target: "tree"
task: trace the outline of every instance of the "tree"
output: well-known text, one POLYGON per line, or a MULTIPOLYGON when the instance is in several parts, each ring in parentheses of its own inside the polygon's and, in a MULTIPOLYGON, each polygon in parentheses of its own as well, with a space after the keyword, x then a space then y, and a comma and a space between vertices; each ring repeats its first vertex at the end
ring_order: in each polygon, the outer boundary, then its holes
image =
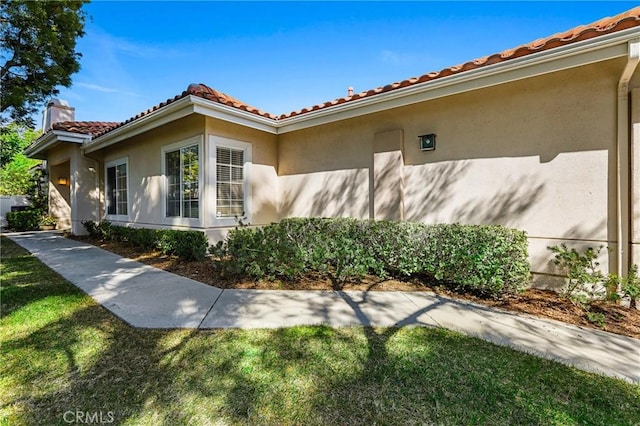
POLYGON ((0 195, 23 195, 28 193, 34 189, 31 187, 37 184, 32 168, 39 163, 39 160, 34 160, 28 158, 21 152, 39 136, 40 132, 25 127, 16 123, 12 123, 2 129, 4 130, 0 134, 0 195))
POLYGON ((41 132, 29 128, 23 125, 16 123, 10 123, 9 125, 5 126, 0 134, 0 168, 5 168, 5 166, 13 161, 15 156, 19 154, 39 136, 41 132))
POLYGON ((76 40, 84 35, 85 12, 82 8, 88 1, 72 1, 68 0, 44 1, 3 0, 0 7, 0 87, 2 87, 0 98, 0 124, 4 124, 11 120, 33 127, 33 119, 30 117, 47 98, 58 93, 57 86, 71 87, 71 75, 80 69, 79 61, 81 54, 76 51, 76 40))

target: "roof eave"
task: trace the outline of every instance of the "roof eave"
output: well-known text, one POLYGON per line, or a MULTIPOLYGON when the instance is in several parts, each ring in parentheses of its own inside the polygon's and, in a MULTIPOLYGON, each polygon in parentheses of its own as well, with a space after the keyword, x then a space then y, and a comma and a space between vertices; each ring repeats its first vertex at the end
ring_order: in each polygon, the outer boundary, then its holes
POLYGON ((277 132, 275 120, 235 108, 224 105, 217 102, 204 99, 197 96, 189 95, 133 121, 132 121, 105 134, 96 138, 84 147, 85 153, 90 153, 120 142, 124 140, 194 113, 212 117, 275 134, 277 132))
POLYGON ((278 133, 286 133, 332 122, 360 116, 438 98, 545 74, 627 55, 629 42, 640 37, 640 28, 634 28, 531 54, 518 58, 475 69, 374 95, 360 99, 278 120, 278 133))
POLYGON ((77 133, 58 130, 51 130, 39 138, 33 143, 24 149, 24 153, 28 158, 42 159, 46 159, 45 152, 54 145, 61 142, 74 143, 82 145, 91 140, 92 136, 88 134, 77 133))

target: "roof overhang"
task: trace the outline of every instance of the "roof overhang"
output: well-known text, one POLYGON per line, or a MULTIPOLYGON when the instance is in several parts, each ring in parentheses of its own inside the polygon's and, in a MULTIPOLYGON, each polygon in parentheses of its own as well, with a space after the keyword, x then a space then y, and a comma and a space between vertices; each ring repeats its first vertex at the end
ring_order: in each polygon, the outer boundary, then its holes
POLYGON ((368 97, 362 99, 280 120, 278 124, 278 133, 281 134, 408 105, 528 78, 621 57, 628 56, 629 42, 640 37, 640 28, 636 27, 630 29, 552 49, 445 77, 368 97))
POLYGON ((195 113, 215 118, 275 134, 277 129, 275 120, 263 117, 241 110, 195 96, 189 95, 153 112, 113 130, 87 143, 83 148, 87 154, 104 148, 171 122, 195 113))
MULTIPOLYGON (((276 120, 195 96, 189 95, 119 127, 92 140, 90 136, 84 135, 84 151, 90 153, 104 148, 134 136, 195 113, 273 134, 282 134, 334 122, 479 89, 626 56, 628 55, 630 42, 640 38, 640 28, 636 27, 582 41, 471 70, 352 101, 287 118, 276 120)), ((51 143, 48 136, 32 150, 31 156, 44 151, 51 143)))
POLYGON ((26 148, 25 148, 24 153, 28 158, 42 159, 46 159, 46 151, 60 143, 71 143, 83 145, 92 139, 91 134, 82 134, 58 130, 51 130, 39 138, 26 148))

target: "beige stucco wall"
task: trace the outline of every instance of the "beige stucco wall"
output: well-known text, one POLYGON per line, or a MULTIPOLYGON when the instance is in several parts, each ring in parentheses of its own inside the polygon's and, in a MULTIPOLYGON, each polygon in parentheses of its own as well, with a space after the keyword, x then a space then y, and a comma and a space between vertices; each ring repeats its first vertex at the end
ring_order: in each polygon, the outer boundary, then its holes
POLYGON ((50 213, 58 219, 58 228, 63 229, 70 228, 72 233, 80 235, 85 233, 82 221, 99 219, 99 212, 98 163, 92 159, 85 157, 82 152, 79 144, 71 143, 59 143, 47 152, 49 183, 49 203, 50 213), (68 185, 61 185, 56 182, 61 177, 69 179, 68 185))
POLYGON ((277 136, 200 115, 192 115, 134 137, 126 141, 92 153, 92 158, 100 158, 100 167, 101 215, 104 216, 105 165, 112 161, 126 158, 128 162, 129 184, 129 218, 108 218, 114 222, 133 226, 154 227, 171 227, 180 228, 195 227, 205 229, 212 240, 217 240, 223 237, 225 229, 236 225, 235 220, 217 221, 211 219, 208 213, 215 192, 209 193, 206 188, 207 176, 207 168, 214 167, 209 164, 208 158, 213 147, 209 136, 218 136, 236 141, 250 143, 252 161, 250 166, 251 198, 248 203, 251 207, 249 221, 253 224, 263 224, 278 220, 277 208, 278 182, 276 171, 278 150, 277 136), (203 206, 201 218, 196 225, 178 218, 164 218, 164 194, 161 164, 163 147, 188 140, 201 143, 201 163, 204 167, 201 171, 201 200, 203 206))
MULTIPOLYGON (((126 157, 129 167, 129 216, 124 222, 134 226, 186 227, 186 223, 164 217, 162 166, 162 147, 186 140, 201 140, 205 170, 212 145, 210 137, 220 137, 251 144, 249 220, 255 226, 293 216, 338 216, 419 221, 429 223, 494 223, 522 229, 529 235, 531 262, 540 282, 556 273, 547 246, 564 243, 581 248, 603 244, 612 250, 603 252, 600 261, 605 272, 616 261, 616 87, 626 60, 618 59, 442 98, 302 130, 276 135, 194 114, 83 157, 68 145, 56 147, 49 155, 50 164, 68 162, 72 170, 79 170, 75 194, 86 193, 89 200, 99 200, 99 205, 88 204, 79 210, 81 217, 104 217, 104 183, 105 163, 126 157), (436 151, 420 152, 418 135, 437 133, 436 151), (98 190, 91 192, 91 181, 96 182, 98 190)), ((634 262, 639 262, 640 227, 636 225, 640 217, 640 148, 640 99, 637 89, 632 97, 632 154, 631 217, 637 220, 631 231, 634 262)), ((223 223, 203 217, 199 224, 215 242, 235 223, 223 223)), ((215 191, 208 188, 201 199, 206 207, 215 191)), ((640 85, 640 72, 635 72, 632 87, 640 85)), ((65 199, 73 201, 73 189, 65 199)))
POLYGON ((249 220, 252 224, 259 225, 270 223, 279 219, 277 208, 279 200, 279 181, 277 173, 278 157, 278 139, 276 135, 226 122, 210 117, 206 117, 206 130, 207 134, 244 142, 251 143, 252 161, 250 168, 250 190, 251 198, 248 203, 250 207, 249 220))
POLYGON ((71 227, 70 187, 70 185, 61 185, 56 182, 59 177, 69 178, 70 174, 70 160, 62 163, 54 165, 49 165, 48 175, 50 176, 49 185, 49 211, 52 216, 56 217, 58 221, 57 229, 67 229, 71 227))
MULTIPOLYGON (((100 179, 99 186, 101 193, 101 215, 105 214, 104 196, 105 180, 105 165, 109 162, 126 158, 128 162, 128 182, 129 218, 125 223, 135 223, 140 226, 157 225, 171 225, 164 216, 164 200, 162 196, 163 183, 161 165, 163 146, 172 144, 187 140, 194 137, 202 137, 204 133, 204 117, 197 115, 191 115, 168 125, 164 125, 99 151, 91 153, 92 157, 100 159, 100 179)), ((111 219, 114 223, 119 220, 111 219)))
MULTIPOLYGON (((397 163, 400 157, 404 163, 403 172, 386 185, 387 196, 395 200, 401 185, 401 202, 404 220, 428 222, 497 223, 525 230, 530 237, 530 251, 534 272, 555 273, 547 246, 564 242, 579 246, 604 244, 615 250, 615 184, 616 88, 625 60, 612 61, 578 68, 431 101, 281 135, 279 166, 283 215, 305 213, 316 216, 332 216, 356 205, 373 217, 397 214, 376 202, 381 196, 377 175, 390 177, 380 171, 383 166, 376 163, 380 149, 376 148, 376 135, 391 131, 402 131, 401 150, 385 150, 387 160, 397 163), (420 152, 417 136, 429 133, 437 133, 436 151, 420 152), (372 176, 374 182, 359 180, 352 186, 343 177, 359 175, 372 176), (354 198, 344 197, 345 186, 353 191, 354 198), (308 209, 309 200, 317 201, 314 210, 308 209)), ((601 262, 606 271, 613 255, 603 252, 601 262)))

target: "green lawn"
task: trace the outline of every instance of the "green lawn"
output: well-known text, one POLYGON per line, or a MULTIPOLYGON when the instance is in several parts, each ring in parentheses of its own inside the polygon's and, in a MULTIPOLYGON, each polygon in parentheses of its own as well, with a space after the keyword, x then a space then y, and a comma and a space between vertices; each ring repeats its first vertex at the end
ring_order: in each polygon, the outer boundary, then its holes
POLYGON ((364 424, 540 425, 557 424, 580 425, 637 425, 640 421, 640 386, 588 373, 448 331, 423 328, 361 328, 297 327, 288 329, 239 331, 139 330, 127 326, 9 240, 2 238, 0 361, 0 424, 72 424, 68 421, 100 420, 114 424, 364 424))

